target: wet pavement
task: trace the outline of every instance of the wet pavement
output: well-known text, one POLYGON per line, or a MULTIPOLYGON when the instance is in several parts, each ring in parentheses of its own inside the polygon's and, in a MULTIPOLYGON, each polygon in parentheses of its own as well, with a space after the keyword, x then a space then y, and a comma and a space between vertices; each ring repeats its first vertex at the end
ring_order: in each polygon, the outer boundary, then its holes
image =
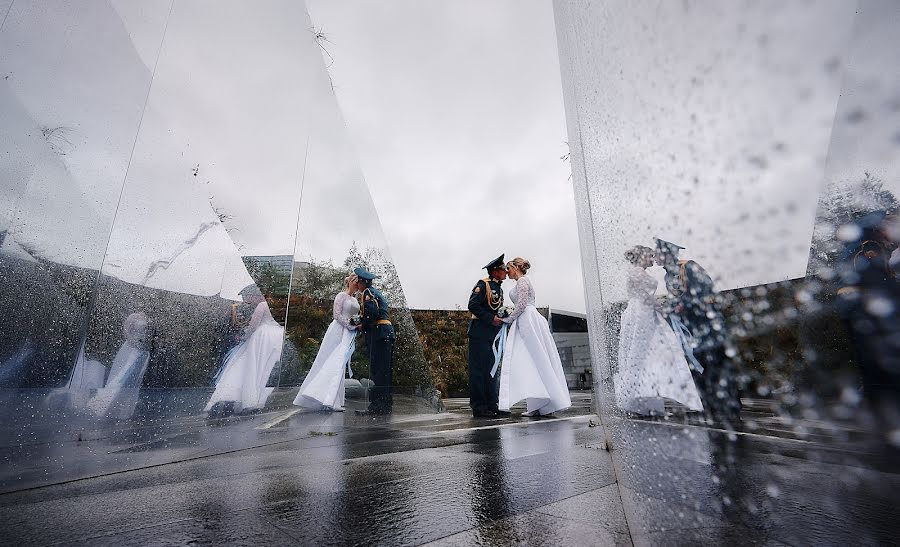
POLYGON ((466 411, 465 401, 445 400, 448 412, 433 414, 412 413, 383 418, 286 410, 203 424, 181 424, 167 435, 157 430, 150 441, 131 443, 115 436, 67 445, 63 468, 50 468, 53 456, 3 466, 4 493, 0 495, 0 536, 5 544, 121 544, 500 545, 843 544, 879 544, 897 537, 893 514, 900 485, 894 464, 866 451, 864 446, 838 447, 756 431, 730 436, 707 425, 674 420, 600 419, 590 413, 590 394, 574 393, 575 407, 553 419, 520 419, 473 420, 466 411), (723 474, 715 469, 726 455, 732 470, 723 474), (73 444, 82 447, 78 457, 72 455, 73 444))

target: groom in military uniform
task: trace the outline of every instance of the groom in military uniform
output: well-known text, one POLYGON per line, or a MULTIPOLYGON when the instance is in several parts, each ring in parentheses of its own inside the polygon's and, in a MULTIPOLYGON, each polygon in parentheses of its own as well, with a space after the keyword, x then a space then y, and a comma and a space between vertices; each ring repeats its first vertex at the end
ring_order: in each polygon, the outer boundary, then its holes
POLYGON ((693 339, 693 354, 703 369, 702 374, 691 366, 691 371, 704 405, 707 415, 727 427, 734 426, 740 419, 741 404, 738 391, 737 374, 725 352, 726 333, 724 319, 711 277, 703 267, 693 260, 678 260, 678 253, 684 247, 656 238, 656 262, 666 270, 665 281, 668 292, 676 298, 668 310, 677 316, 691 332, 693 339))
POLYGON ((468 309, 472 315, 468 330, 468 358, 470 405, 475 418, 508 416, 509 412, 498 411, 498 392, 497 379, 489 375, 495 360, 492 347, 495 338, 502 326, 500 314, 503 306, 503 292, 501 286, 502 281, 506 279, 507 273, 504 263, 504 255, 501 255, 484 267, 488 272, 488 277, 477 282, 469 296, 468 309))
POLYGON ((361 328, 366 340, 371 373, 374 385, 371 391, 370 403, 366 412, 359 412, 360 414, 383 415, 392 413, 392 373, 391 358, 395 337, 395 331, 388 317, 389 304, 383 293, 372 285, 376 275, 362 268, 356 268, 354 272, 358 278, 357 288, 362 292, 362 321, 361 328))

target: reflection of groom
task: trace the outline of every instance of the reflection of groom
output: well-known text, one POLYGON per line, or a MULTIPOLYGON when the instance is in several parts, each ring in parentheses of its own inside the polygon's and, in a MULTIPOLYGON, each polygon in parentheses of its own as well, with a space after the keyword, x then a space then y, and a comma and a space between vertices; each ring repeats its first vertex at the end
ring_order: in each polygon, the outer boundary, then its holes
POLYGON ((693 260, 678 260, 678 252, 684 247, 656 238, 656 262, 666 270, 665 280, 668 292, 676 298, 670 309, 684 324, 693 336, 693 355, 704 369, 702 374, 692 368, 692 373, 703 401, 706 413, 714 419, 724 421, 722 425, 733 426, 739 419, 740 401, 737 389, 737 379, 725 353, 725 323, 716 296, 712 280, 706 270, 693 260))
POLYGON ((365 335, 372 378, 374 382, 370 403, 367 411, 359 413, 377 415, 391 414, 392 410, 392 373, 391 358, 395 337, 395 331, 389 319, 389 304, 383 293, 372 285, 376 275, 362 268, 356 268, 354 272, 358 278, 358 287, 363 293, 362 316, 362 331, 365 335))
POLYGON ((488 270, 488 277, 477 282, 469 297, 468 308, 472 315, 468 330, 469 343, 468 350, 470 405, 474 417, 493 417, 510 414, 498 410, 498 393, 497 380, 490 375, 494 363, 493 342, 501 328, 502 322, 498 314, 503 305, 503 293, 501 285, 507 274, 504 264, 503 254, 484 267, 488 270))

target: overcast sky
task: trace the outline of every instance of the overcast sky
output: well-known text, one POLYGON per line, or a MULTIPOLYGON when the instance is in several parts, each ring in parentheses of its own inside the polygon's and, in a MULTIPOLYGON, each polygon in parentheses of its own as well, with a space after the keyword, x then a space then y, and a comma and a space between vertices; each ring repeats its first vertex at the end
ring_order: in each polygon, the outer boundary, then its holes
MULTIPOLYGON (((10 230, 5 252, 23 253, 12 240, 61 262, 103 269, 124 279, 178 291, 231 296, 248 281, 240 255, 288 254, 342 263, 350 244, 390 246, 411 307, 463 307, 482 266, 501 252, 530 259, 538 304, 582 312, 584 305, 573 194, 564 142, 567 137, 552 7, 549 0, 431 1, 310 0, 307 7, 293 0, 258 2, 199 0, 169 0, 112 0, 79 6, 18 2, 7 12, 0 35, 0 133, 21 152, 0 158, 0 228, 10 230), (173 263, 149 278, 148 271, 167 259, 173 263)), ((832 0, 811 11, 802 3, 761 2, 736 11, 709 4, 560 4, 580 12, 561 28, 579 33, 563 56, 576 66, 589 179, 598 197, 595 221, 607 279, 619 285, 623 249, 658 234, 686 245, 726 288, 803 275, 818 193, 824 182, 851 179, 868 169, 896 191, 900 182, 900 78, 896 32, 900 4, 887 0, 867 0, 856 6, 832 0)))
POLYGON ((308 5, 313 25, 329 39, 323 45, 334 60, 330 67, 338 100, 411 307, 425 308, 465 307, 472 285, 485 274, 479 268, 504 251, 509 259, 521 255, 532 261, 538 304, 583 312, 584 306, 570 167, 559 158, 565 153, 566 130, 552 8, 549 0, 462 1, 408 0, 371 2, 343 0, 309 0, 308 5))

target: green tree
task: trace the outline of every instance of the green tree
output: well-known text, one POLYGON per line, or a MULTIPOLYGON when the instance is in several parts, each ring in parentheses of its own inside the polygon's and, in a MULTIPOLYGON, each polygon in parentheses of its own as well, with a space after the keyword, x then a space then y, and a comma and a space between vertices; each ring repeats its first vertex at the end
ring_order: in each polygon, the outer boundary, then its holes
POLYGON ((863 178, 857 181, 839 183, 831 186, 823 194, 819 201, 814 231, 811 243, 808 273, 813 274, 834 268, 843 245, 837 236, 839 228, 851 224, 867 214, 880 210, 890 213, 900 209, 900 204, 894 194, 885 188, 882 180, 865 171, 863 178))

